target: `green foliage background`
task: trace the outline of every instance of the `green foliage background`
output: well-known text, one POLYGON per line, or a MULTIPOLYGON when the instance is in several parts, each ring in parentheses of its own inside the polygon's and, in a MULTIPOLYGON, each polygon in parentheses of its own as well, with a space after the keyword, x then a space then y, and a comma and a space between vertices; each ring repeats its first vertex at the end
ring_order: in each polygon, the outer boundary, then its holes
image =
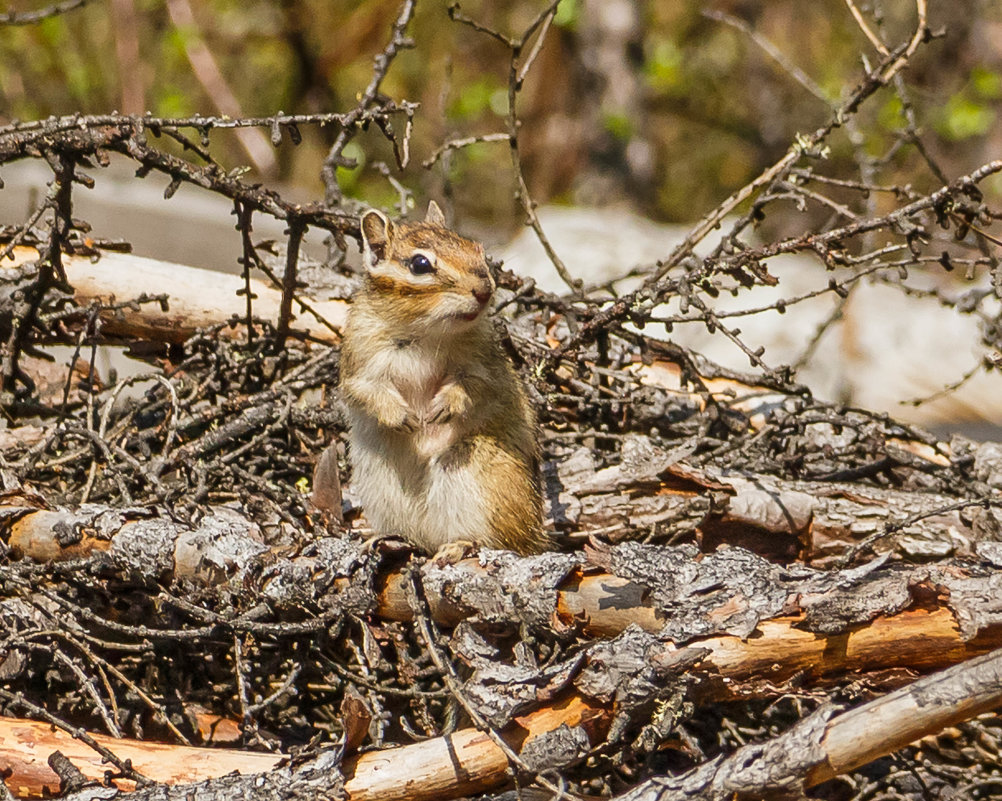
MULTIPOLYGON (((588 102, 596 94, 596 78, 584 67, 583 0, 565 0, 520 98, 523 162, 535 200, 628 202, 655 218, 691 221, 781 156, 799 132, 811 131, 830 111, 743 33, 702 14, 707 8, 732 14, 771 41, 818 85, 833 104, 863 75, 862 56, 878 59, 841 0, 813 0, 641 2, 642 31, 628 54, 643 96, 640 115, 603 107, 596 118, 588 102), (652 169, 642 181, 624 179, 625 154, 635 140, 649 147, 652 169), (588 191, 589 173, 612 177, 588 191)), ((398 4, 377 0, 208 0, 192 4, 196 24, 177 27, 162 0, 91 0, 82 8, 35 25, 0 27, 0 122, 82 112, 145 111, 167 116, 218 113, 189 64, 185 45, 201 41, 213 55, 245 115, 349 110, 371 76, 372 57, 385 45, 398 4), (142 109, 122 107, 128 88, 142 97, 142 109), (121 54, 130 41, 141 56, 131 65, 121 54)), ((503 131, 509 56, 503 46, 449 19, 445 2, 422 0, 411 28, 416 47, 397 57, 382 87, 390 97, 418 102, 411 164, 400 180, 423 196, 451 198, 467 217, 514 229, 519 223, 505 143, 475 144, 428 171, 420 163, 448 138, 503 131)), ((924 145, 951 176, 1002 154, 1002 52, 1002 0, 931 0, 930 23, 944 34, 926 46, 904 76, 924 145)), ((893 146, 905 121, 903 104, 888 90, 863 109, 855 142, 843 131, 831 142, 834 171, 859 176, 853 161, 854 147, 882 160, 899 179, 923 190, 937 181, 913 146, 893 146)), ((322 196, 319 168, 334 133, 329 130, 305 130, 302 145, 281 144, 277 169, 264 180, 296 185, 306 197, 322 196)), ((359 137, 347 153, 360 159, 360 168, 340 173, 347 194, 389 206, 397 194, 371 164, 393 161, 384 143, 373 135, 359 137)), ((498 30, 516 34, 540 12, 541 2, 466 0, 461 11, 498 30)), ((913 1, 889 0, 878 5, 886 42, 898 43, 912 31, 915 9, 913 1)), ((214 153, 229 168, 246 163, 246 156, 229 134, 213 134, 214 153)), ((21 1, 9 10, 24 11, 44 5, 21 1)), ((860 4, 871 15, 874 4, 860 4)))

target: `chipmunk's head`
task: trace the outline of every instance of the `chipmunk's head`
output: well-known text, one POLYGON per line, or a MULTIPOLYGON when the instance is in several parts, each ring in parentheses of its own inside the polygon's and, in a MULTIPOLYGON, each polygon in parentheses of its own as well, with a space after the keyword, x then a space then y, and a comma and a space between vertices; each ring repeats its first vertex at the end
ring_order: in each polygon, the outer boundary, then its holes
POLYGON ((443 213, 433 200, 424 221, 416 223, 393 223, 379 211, 369 210, 361 216, 363 253, 370 293, 387 305, 387 314, 402 323, 417 323, 448 332, 467 328, 481 318, 493 294, 494 286, 482 245, 459 235, 446 227, 443 213))

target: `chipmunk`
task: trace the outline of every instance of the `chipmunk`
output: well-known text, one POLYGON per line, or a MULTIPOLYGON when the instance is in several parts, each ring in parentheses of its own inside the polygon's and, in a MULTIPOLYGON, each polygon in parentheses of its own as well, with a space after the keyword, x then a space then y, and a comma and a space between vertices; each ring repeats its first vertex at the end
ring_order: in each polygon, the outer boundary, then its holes
POLYGON ((378 534, 399 536, 441 558, 455 560, 470 545, 508 549, 525 554, 544 551, 549 543, 542 527, 542 504, 535 416, 516 372, 501 347, 486 311, 495 289, 482 245, 447 229, 440 207, 432 200, 423 223, 393 222, 377 210, 366 211, 360 219, 366 277, 351 304, 343 338, 340 388, 349 412, 349 459, 353 469, 352 484, 370 523, 378 534))

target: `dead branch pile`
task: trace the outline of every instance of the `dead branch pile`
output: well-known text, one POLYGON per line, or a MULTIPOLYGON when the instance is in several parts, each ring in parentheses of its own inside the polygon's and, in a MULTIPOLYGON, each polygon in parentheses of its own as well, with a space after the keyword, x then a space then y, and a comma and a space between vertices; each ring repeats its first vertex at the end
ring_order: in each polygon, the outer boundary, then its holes
MULTIPOLYGON (((347 532, 309 497, 314 465, 324 448, 343 464, 337 342, 351 270, 339 258, 357 232, 353 206, 341 197, 334 175, 348 141, 367 125, 379 128, 405 168, 414 106, 382 97, 378 87, 406 37, 414 3, 406 2, 357 108, 345 114, 255 120, 82 117, 0 127, 0 162, 44 157, 54 169, 51 192, 30 220, 2 232, 2 402, 9 422, 0 433, 0 620, 0 759, 14 794, 106 799, 126 790, 152 797, 443 798, 516 789, 573 797, 722 798, 811 791, 823 798, 940 797, 949 790, 997 792, 1002 738, 1002 586, 1002 446, 956 437, 948 443, 882 415, 820 402, 785 369, 772 369, 712 307, 713 296, 771 282, 767 260, 780 253, 814 252, 832 275, 829 291, 841 294, 868 275, 912 289, 908 275, 958 266, 988 274, 988 288, 951 301, 984 318, 985 347, 998 347, 996 240, 983 231, 998 218, 979 185, 1002 168, 996 160, 924 192, 826 176, 820 171, 825 144, 870 97, 894 83, 930 34, 921 0, 914 31, 900 46, 888 46, 823 125, 712 213, 628 295, 583 291, 556 258, 574 293, 557 298, 500 269, 497 304, 506 343, 540 410, 550 520, 564 551, 526 559, 491 551, 455 565, 434 565, 395 542, 363 542, 364 518, 346 493, 347 532), (187 269, 115 253, 72 215, 75 186, 112 151, 160 173, 232 198, 243 245, 243 277, 209 282, 187 269), (324 203, 302 206, 224 171, 203 143, 216 128, 266 125, 275 141, 317 122, 335 126, 324 203), (752 223, 788 198, 839 208, 879 190, 895 202, 866 214, 836 214, 823 229, 765 244, 749 244, 752 223), (753 371, 741 375, 642 332, 651 323, 700 323, 743 346, 753 371), (312 270, 299 245, 311 226, 329 231, 338 290, 327 295, 300 280, 312 270), (148 372, 119 382, 97 373, 95 350, 111 343, 147 360, 148 372), (288 221, 288 246, 277 256, 251 238, 256 213, 288 221), (709 258, 694 258, 692 247, 736 208, 744 213, 709 258), (75 349, 65 370, 49 370, 43 348, 57 342, 75 349), (198 167, 151 142, 168 138, 204 160, 198 167)), ((528 219, 545 242, 519 165, 517 95, 553 19, 553 3, 517 38, 491 31, 453 10, 454 17, 511 50, 507 140, 528 219)))

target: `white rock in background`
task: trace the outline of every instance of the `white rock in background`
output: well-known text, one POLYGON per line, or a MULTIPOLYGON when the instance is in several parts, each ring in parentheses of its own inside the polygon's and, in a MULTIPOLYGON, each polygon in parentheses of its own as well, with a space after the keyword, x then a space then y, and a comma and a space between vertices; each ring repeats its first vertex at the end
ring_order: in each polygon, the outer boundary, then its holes
MULTIPOLYGON (((863 280, 855 287, 839 321, 827 330, 797 379, 810 386, 818 397, 887 412, 902 420, 945 427, 965 423, 1002 423, 1002 376, 981 372, 957 391, 917 407, 901 402, 930 395, 957 380, 981 360, 982 348, 976 319, 930 299, 906 296, 899 289, 863 280)), ((615 281, 638 267, 666 258, 689 231, 688 226, 659 224, 620 209, 544 207, 537 212, 547 237, 574 277, 591 286, 615 281)), ((838 296, 828 291, 821 296, 788 307, 784 315, 773 310, 723 320, 752 349, 765 346, 764 361, 772 367, 797 361, 818 329, 836 308, 838 296)), ((831 276, 815 258, 786 254, 768 261, 767 268, 780 281, 776 287, 757 286, 734 297, 725 292, 715 299, 703 296, 716 313, 760 307, 826 287, 831 276)), ((534 278, 540 287, 560 294, 567 291, 531 229, 527 228, 499 253, 510 271, 534 278)), ((669 336, 661 326, 648 326, 644 332, 688 346, 721 364, 748 372, 749 358, 722 333, 709 334, 702 324, 677 325, 669 336)), ((696 249, 701 255, 709 252, 720 237, 715 232, 696 249)), ((615 283, 619 293, 634 288, 641 279, 631 278, 615 283)), ((669 301, 659 312, 665 316, 679 313, 677 302, 669 301)), ((959 294, 971 287, 957 284, 948 294, 959 294)))

